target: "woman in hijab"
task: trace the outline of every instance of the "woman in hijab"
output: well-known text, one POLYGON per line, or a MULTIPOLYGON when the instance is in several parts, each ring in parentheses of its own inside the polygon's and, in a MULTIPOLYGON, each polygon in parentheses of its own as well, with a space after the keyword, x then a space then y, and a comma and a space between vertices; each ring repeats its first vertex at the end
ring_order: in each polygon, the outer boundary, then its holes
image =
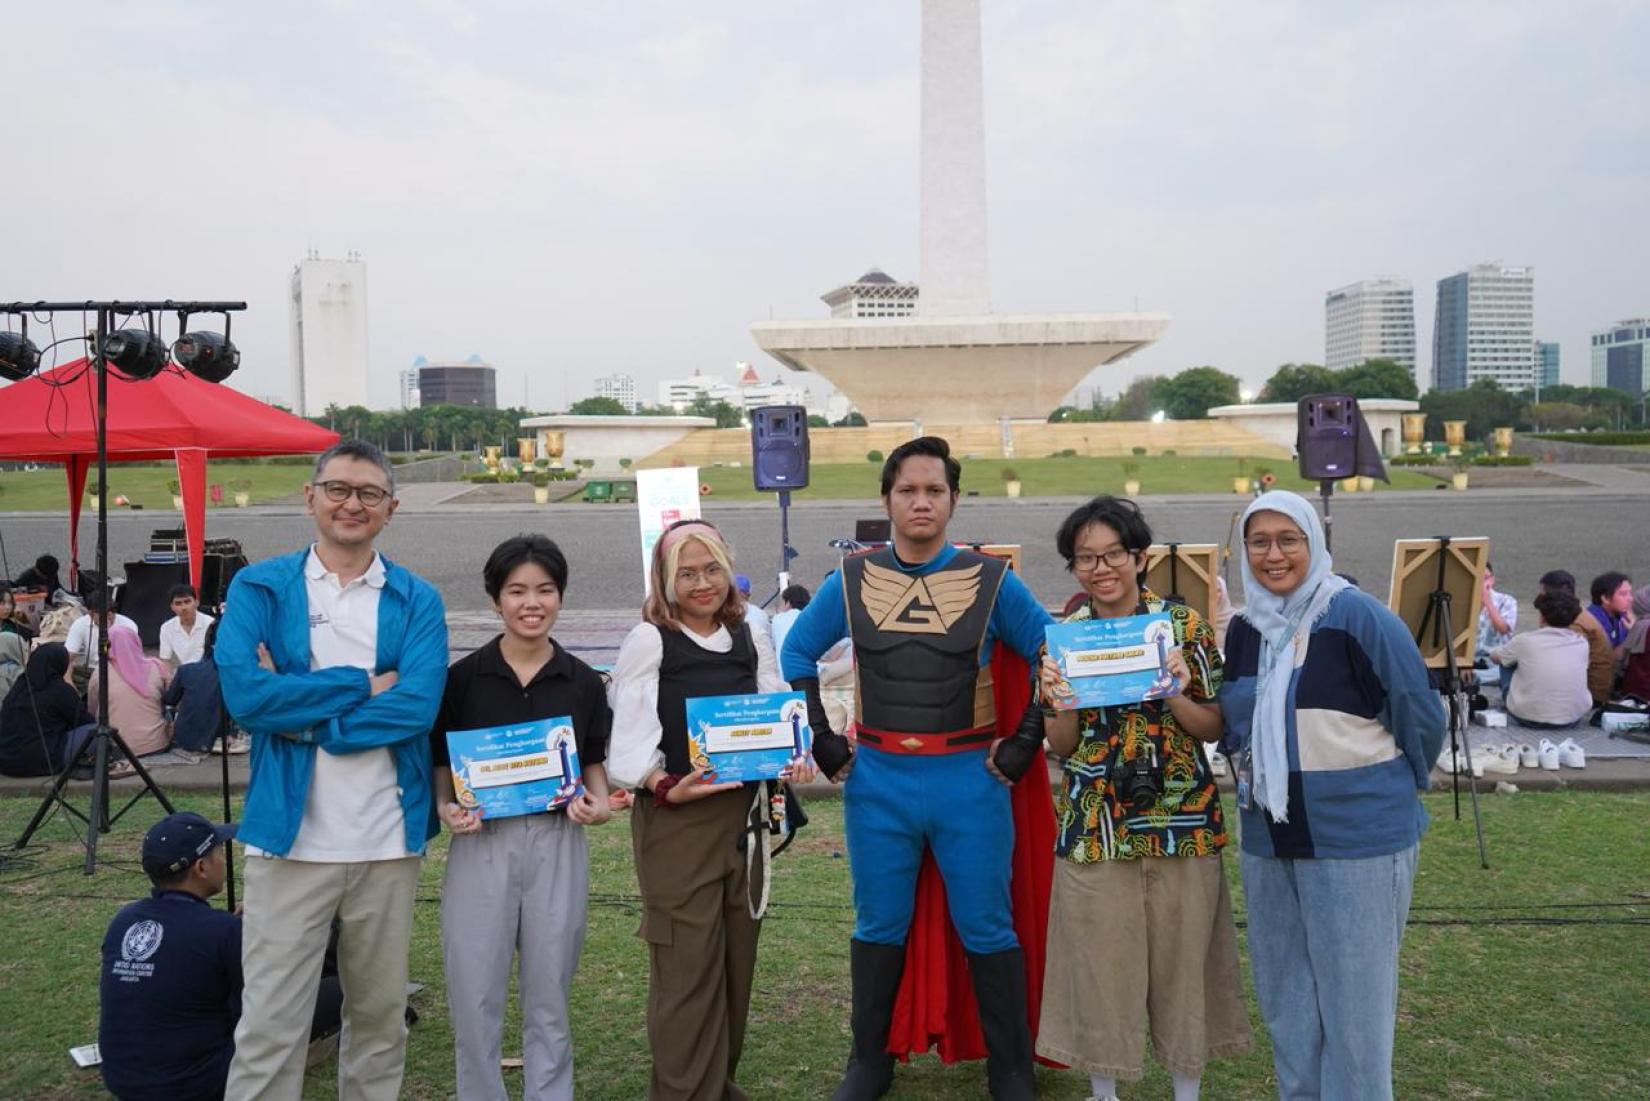
POLYGON ((69 653, 61 643, 46 643, 29 656, 23 674, 16 680, 0 705, 0 774, 22 777, 49 776, 61 770, 78 751, 91 730, 90 719, 83 702, 66 679, 70 666, 69 653))
POLYGON ((1650 583, 1634 591, 1631 608, 1633 621, 1622 647, 1623 664, 1619 695, 1633 696, 1642 701, 1650 702, 1650 583))
POLYGON ((1305 497, 1275 490, 1255 498, 1243 515, 1245 609, 1230 623, 1220 700, 1226 724, 1225 747, 1236 766, 1249 946, 1257 995, 1271 1038, 1280 1096, 1389 1100, 1392 1096, 1391 1066, 1397 1001, 1398 957, 1426 815, 1418 797, 1442 746, 1446 715, 1405 623, 1376 600, 1335 576, 1320 520, 1305 497))
MULTIPOLYGON (((110 629, 109 640, 111 676, 109 686, 109 705, 110 725, 116 729, 133 755, 140 757, 165 751, 171 743, 171 730, 164 713, 162 699, 172 674, 170 665, 145 655, 137 633, 117 624, 110 629)), ((89 682, 87 699, 95 708, 99 690, 98 672, 94 669, 89 682)))

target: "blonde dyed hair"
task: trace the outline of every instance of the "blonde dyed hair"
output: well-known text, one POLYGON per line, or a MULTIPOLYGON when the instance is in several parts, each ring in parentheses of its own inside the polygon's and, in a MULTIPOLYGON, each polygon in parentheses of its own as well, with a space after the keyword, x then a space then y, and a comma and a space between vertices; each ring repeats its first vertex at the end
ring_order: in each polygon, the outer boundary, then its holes
POLYGON ((703 546, 722 570, 728 585, 727 597, 713 616, 715 622, 733 632, 744 623, 746 599, 735 583, 732 551, 720 532, 707 521, 682 521, 679 526, 688 529, 673 539, 669 538, 677 528, 668 529, 655 545, 650 561, 650 591, 642 609, 642 617, 645 622, 673 630, 682 630, 675 593, 675 581, 683 551, 693 542, 703 546))

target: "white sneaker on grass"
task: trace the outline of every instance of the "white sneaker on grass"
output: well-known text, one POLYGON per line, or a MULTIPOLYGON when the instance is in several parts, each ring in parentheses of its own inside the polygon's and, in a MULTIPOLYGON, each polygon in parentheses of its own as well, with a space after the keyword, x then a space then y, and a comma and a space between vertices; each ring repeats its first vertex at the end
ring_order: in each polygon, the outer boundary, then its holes
POLYGON ((1483 773, 1510 775, 1515 774, 1519 768, 1519 757, 1517 748, 1508 742, 1502 745, 1486 746, 1474 749, 1474 766, 1481 765, 1483 773))
POLYGON ((1560 757, 1558 749, 1550 739, 1542 738, 1539 744, 1538 752, 1540 769, 1547 771, 1558 771, 1560 766, 1560 757))
POLYGON ((1517 747, 1520 765, 1524 768, 1539 768, 1540 760, 1537 748, 1525 742, 1517 747))
POLYGON ((1561 765, 1572 768, 1586 768, 1585 752, 1573 738, 1565 738, 1557 747, 1558 758, 1561 765))

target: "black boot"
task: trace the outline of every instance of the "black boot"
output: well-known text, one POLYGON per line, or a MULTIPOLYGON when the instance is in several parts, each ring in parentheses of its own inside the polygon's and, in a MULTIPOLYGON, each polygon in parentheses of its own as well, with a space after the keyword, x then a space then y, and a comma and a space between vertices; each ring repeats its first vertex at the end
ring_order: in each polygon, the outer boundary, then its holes
POLYGON ((988 1055, 987 1064, 988 1085, 992 1101, 1035 1101, 1032 1043, 1028 1024, 1024 961, 1020 948, 987 954, 967 954, 988 1055))
POLYGON ((832 1101, 872 1101, 883 1096, 891 1088, 895 1059, 887 1050, 894 1004, 904 968, 905 950, 904 945, 882 945, 850 940, 850 953, 852 995, 851 1024, 853 1046, 844 1075, 832 1096, 832 1101))

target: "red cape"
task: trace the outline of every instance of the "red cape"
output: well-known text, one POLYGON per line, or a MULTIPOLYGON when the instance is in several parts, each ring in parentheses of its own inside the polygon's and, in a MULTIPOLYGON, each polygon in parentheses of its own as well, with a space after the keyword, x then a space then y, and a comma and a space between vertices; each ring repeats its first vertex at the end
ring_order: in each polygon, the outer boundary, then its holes
MULTIPOLYGON (((964 948, 949 920, 942 880, 930 853, 925 855, 917 885, 914 915, 906 946, 906 967, 896 1000, 888 1050, 903 1058, 935 1048, 944 1063, 985 1058, 986 1052, 964 948)), ((1034 1040, 1038 1030, 1046 948, 1047 922, 1054 856, 1055 828, 1047 769, 1040 758, 1011 792, 1015 837, 1011 894, 1016 932, 1024 953, 1028 1018, 1034 1040)), ((1028 665, 1002 644, 995 646, 992 667, 998 735, 1012 734, 1030 698, 1028 665)))

